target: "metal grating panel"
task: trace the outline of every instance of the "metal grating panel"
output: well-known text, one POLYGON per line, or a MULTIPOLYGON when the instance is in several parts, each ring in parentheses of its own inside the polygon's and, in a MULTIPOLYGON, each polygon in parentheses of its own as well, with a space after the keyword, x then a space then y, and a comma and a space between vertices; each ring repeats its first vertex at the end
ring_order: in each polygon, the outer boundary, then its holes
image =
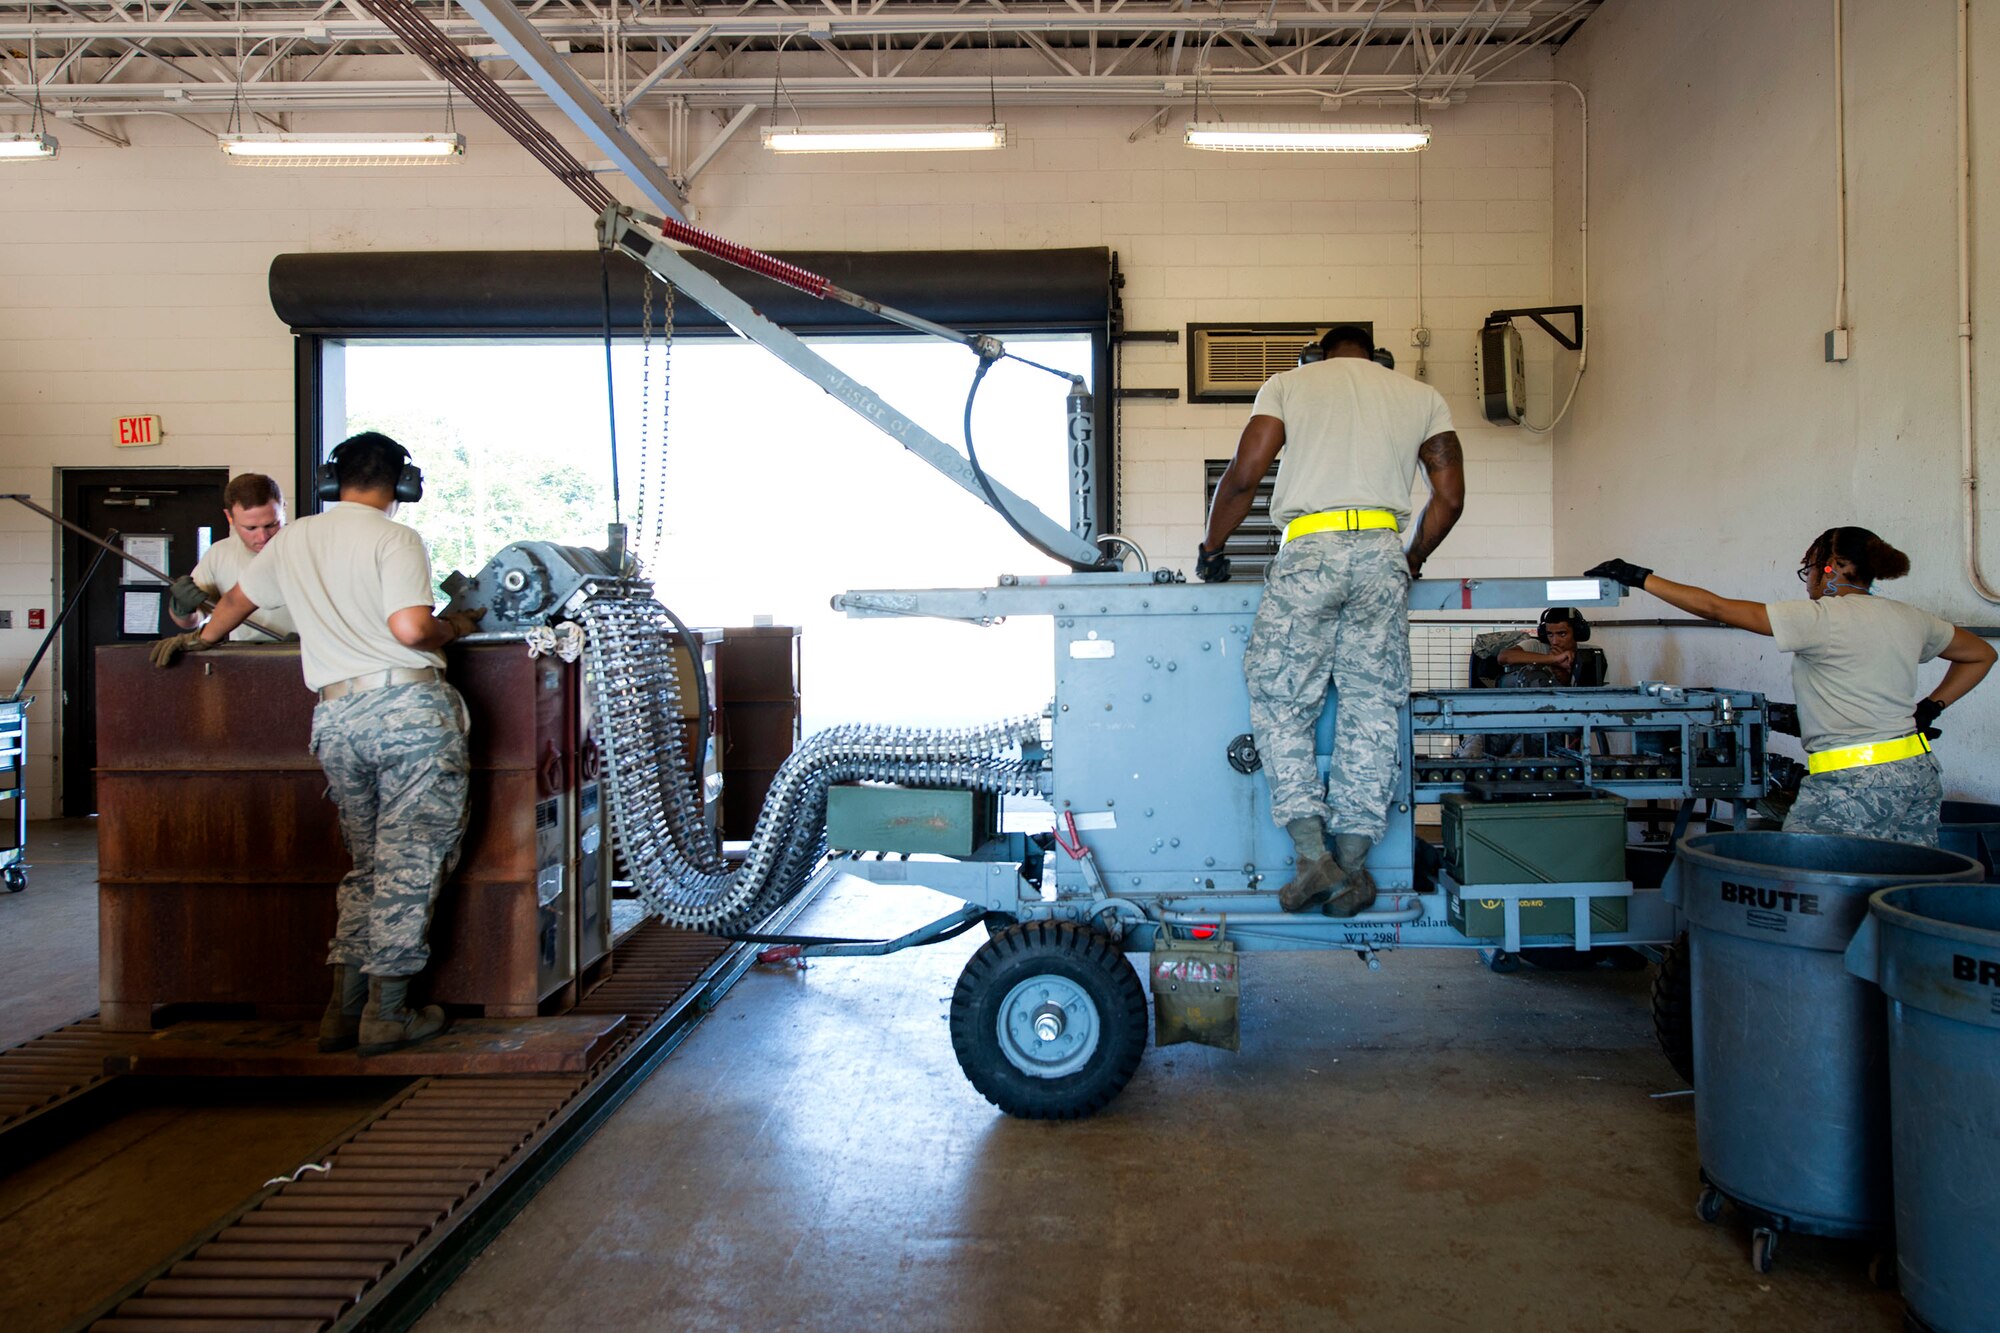
MULTIPOLYGON (((1261 582, 1280 545, 1280 534, 1271 515, 1271 505, 1275 482, 1275 472, 1261 481, 1253 498, 1251 512, 1225 544, 1224 550, 1232 562, 1232 577, 1237 580, 1261 582)), ((1209 459, 1205 464, 1203 518, 1212 509, 1217 488, 1229 460, 1209 459)))

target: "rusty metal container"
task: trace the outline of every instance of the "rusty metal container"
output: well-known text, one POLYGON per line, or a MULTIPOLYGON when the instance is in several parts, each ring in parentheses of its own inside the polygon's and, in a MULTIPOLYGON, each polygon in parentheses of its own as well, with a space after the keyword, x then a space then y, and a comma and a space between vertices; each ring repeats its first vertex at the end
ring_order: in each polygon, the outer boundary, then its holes
MULTIPOLYGON (((98 649, 101 1012, 107 1029, 144 1030, 160 1005, 250 1005, 263 1017, 307 1017, 318 1012, 331 981, 323 956, 334 925, 333 887, 350 866, 319 766, 307 749, 314 696, 303 687, 296 650, 283 645, 228 647, 160 672, 149 665, 146 644, 98 649)), ((447 675, 465 696, 472 721, 471 819, 458 863, 439 900, 426 983, 433 999, 503 1017, 566 1009, 576 972, 582 831, 577 787, 592 759, 581 744, 580 667, 528 656, 517 644, 453 649, 447 675)), ((593 930, 608 946, 608 909, 593 930)))

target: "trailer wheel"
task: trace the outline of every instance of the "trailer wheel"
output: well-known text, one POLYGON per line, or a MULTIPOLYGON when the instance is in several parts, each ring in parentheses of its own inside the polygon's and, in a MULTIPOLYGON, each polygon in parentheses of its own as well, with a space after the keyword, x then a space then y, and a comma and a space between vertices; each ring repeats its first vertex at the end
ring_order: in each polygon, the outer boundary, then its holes
POLYGON ((1694 1082, 1691 988, 1691 971, 1688 936, 1684 931, 1662 954, 1652 986, 1651 1011, 1657 1040, 1669 1064, 1691 1087, 1694 1082))
POLYGON ((1572 947, 1528 947, 1520 952, 1521 959, 1541 970, 1570 972, 1594 969, 1605 955, 1598 950, 1578 950, 1572 947))
POLYGON ((1109 1103, 1133 1077, 1146 1045, 1148 1023, 1145 995, 1136 972, 1107 934, 1066 922, 1030 921, 1001 930, 975 953, 962 973, 953 996, 949 1024, 955 1053, 967 1078, 982 1095, 1007 1114, 1028 1119, 1072 1119, 1091 1115, 1109 1103))

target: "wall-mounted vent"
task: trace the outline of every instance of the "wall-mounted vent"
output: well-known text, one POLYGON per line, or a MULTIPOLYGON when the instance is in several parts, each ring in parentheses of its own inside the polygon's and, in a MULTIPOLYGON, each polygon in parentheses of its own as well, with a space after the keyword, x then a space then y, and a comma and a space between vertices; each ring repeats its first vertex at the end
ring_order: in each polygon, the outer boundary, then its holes
POLYGON ((1188 326, 1189 402, 1252 402, 1264 382, 1278 372, 1297 367, 1302 348, 1318 340, 1336 324, 1353 323, 1373 333, 1369 321, 1333 320, 1316 323, 1209 324, 1188 326))

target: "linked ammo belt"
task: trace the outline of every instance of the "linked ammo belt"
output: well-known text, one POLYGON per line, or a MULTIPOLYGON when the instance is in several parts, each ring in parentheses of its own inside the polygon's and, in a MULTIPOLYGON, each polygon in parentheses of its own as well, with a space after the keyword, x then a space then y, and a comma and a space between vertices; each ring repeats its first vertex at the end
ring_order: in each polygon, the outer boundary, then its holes
POLYGON ((360 675, 335 682, 318 690, 318 697, 321 702, 335 700, 352 694, 394 685, 426 683, 443 680, 443 672, 434 667, 418 668, 396 668, 360 675))
POLYGON ((1298 537, 1325 531, 1351 531, 1373 529, 1399 530, 1399 523, 1394 513, 1386 509, 1372 508, 1346 508, 1304 514, 1290 521, 1285 528, 1284 541, 1288 542, 1298 537))
POLYGON ((1931 752, 1929 741, 1920 733, 1890 740, 1866 743, 1811 753, 1808 757, 1808 772, 1815 774, 1860 766, 1887 763, 1931 752))

